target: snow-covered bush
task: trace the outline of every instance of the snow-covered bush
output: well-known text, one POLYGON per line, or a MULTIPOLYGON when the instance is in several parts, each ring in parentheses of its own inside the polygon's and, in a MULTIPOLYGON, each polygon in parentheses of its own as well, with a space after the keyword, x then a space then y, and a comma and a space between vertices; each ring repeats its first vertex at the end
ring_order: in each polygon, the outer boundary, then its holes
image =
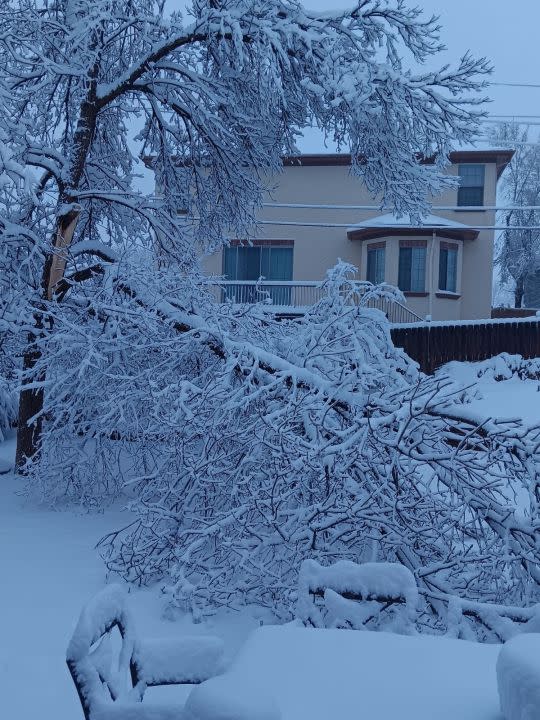
POLYGON ((475 364, 478 378, 485 377, 491 378, 497 381, 507 380, 513 377, 517 377, 521 379, 527 379, 540 380, 540 358, 525 359, 520 355, 513 355, 506 353, 502 353, 497 356, 475 364))

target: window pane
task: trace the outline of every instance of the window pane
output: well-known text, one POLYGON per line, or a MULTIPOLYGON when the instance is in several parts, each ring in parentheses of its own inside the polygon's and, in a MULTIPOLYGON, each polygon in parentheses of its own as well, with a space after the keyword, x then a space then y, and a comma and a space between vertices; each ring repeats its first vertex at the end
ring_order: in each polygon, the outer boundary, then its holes
POLYGON ((439 257, 439 279, 438 288, 441 290, 447 290, 447 279, 448 257, 448 250, 441 247, 439 257))
POLYGON ((223 275, 229 280, 237 280, 237 247, 225 247, 223 254, 223 275))
MULTIPOLYGON (((293 263, 293 248, 277 247, 270 247, 270 259, 269 272, 267 279, 274 281, 288 281, 292 280, 293 263)), ((269 289, 270 295, 274 304, 283 305, 290 305, 291 288, 286 286, 282 287, 277 286, 269 289)))
POLYGON ((270 247, 270 263, 268 280, 281 280, 288 281, 292 280, 293 260, 293 248, 279 247, 270 247))
POLYGON ((456 249, 448 249, 447 254, 448 258, 447 267, 446 290, 450 292, 457 292, 457 254, 458 254, 456 249))
POLYGON ((485 179, 485 166, 480 164, 463 164, 458 167, 459 180, 460 186, 458 190, 458 206, 478 206, 483 204, 484 187, 485 179))
POLYGON ((375 275, 377 284, 383 283, 385 279, 385 248, 378 248, 376 251, 376 271, 375 275))
POLYGON ((367 255, 367 266, 366 279, 373 284, 378 284, 384 282, 385 272, 385 247, 381 248, 368 248, 367 255))
POLYGON ((460 185, 464 187, 484 187, 485 166, 480 164, 463 164, 459 166, 458 171, 460 179, 460 185))
POLYGON ((400 248, 399 255, 398 287, 403 291, 411 291, 411 272, 412 252, 413 248, 400 248))
POLYGON ((460 187, 458 190, 458 206, 479 206, 483 205, 483 198, 484 194, 483 187, 478 188, 474 187, 460 187))
POLYGON ((258 280, 260 276, 260 255, 261 247, 246 247, 240 246, 238 249, 237 280, 258 280))
POLYGON ((271 247, 264 246, 260 248, 261 253, 260 276, 266 279, 270 279, 271 273, 271 269, 270 265, 271 261, 271 247))
POLYGON ((426 248, 422 247, 412 247, 411 274, 411 291, 416 292, 425 292, 425 272, 426 252, 426 248))

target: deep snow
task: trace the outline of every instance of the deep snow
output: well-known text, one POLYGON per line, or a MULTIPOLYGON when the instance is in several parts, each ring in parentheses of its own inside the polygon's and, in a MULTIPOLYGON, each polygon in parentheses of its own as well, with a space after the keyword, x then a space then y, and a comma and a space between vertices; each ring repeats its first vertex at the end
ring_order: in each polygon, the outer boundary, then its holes
POLYGON ((413 637, 386 633, 339 630, 322 630, 289 625, 259 628, 249 638, 224 679, 213 679, 195 689, 187 704, 196 711, 197 720, 289 720, 341 720, 356 718, 377 720, 500 720, 495 667, 499 646, 429 636, 413 637), (251 715, 220 714, 223 691, 228 694, 230 706, 251 707, 251 715), (280 717, 271 711, 276 705, 281 711, 280 717), (254 713, 259 703, 261 714, 254 713))

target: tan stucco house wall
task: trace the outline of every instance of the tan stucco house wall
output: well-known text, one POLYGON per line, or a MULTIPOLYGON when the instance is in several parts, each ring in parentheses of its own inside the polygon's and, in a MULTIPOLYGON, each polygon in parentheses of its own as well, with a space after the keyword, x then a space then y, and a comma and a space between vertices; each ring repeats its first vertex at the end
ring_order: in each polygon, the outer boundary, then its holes
MULTIPOLYGON (((495 226, 495 212, 491 210, 464 210, 458 207, 458 188, 446 192, 434 200, 433 214, 422 228, 403 227, 403 223, 376 209, 367 210, 324 208, 264 207, 259 216, 263 221, 300 223, 298 225, 262 224, 256 240, 266 240, 270 245, 276 241, 293 246, 292 280, 301 281, 321 280, 327 270, 340 258, 357 266, 359 281, 367 278, 369 248, 384 243, 384 281, 394 285, 398 284, 400 247, 419 245, 425 247, 425 286, 422 293, 406 292, 407 306, 420 317, 430 316, 434 320, 489 318, 491 309, 494 230, 476 230, 477 226, 495 226), (445 247, 457 252, 457 274, 454 292, 439 292, 439 269, 440 253, 445 247), (436 206, 448 206, 457 209, 443 210, 436 206)), ((359 180, 350 174, 350 158, 345 155, 304 155, 285 159, 283 173, 273 180, 275 187, 268 197, 268 202, 278 203, 335 206, 351 205, 376 207, 377 203, 359 180)), ((495 207, 497 180, 512 156, 512 151, 494 150, 452 152, 448 174, 457 175, 460 167, 471 165, 484 167, 482 206, 495 207)), ((204 260, 205 271, 219 276, 225 271, 221 251, 204 260)))

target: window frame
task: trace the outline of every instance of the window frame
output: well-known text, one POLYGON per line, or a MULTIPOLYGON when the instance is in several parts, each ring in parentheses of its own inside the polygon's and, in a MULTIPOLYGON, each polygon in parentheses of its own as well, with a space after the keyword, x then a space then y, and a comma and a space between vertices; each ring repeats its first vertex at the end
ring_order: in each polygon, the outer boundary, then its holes
POLYGON ((481 207, 484 205, 485 185, 485 172, 486 168, 485 164, 479 163, 460 163, 458 166, 459 185, 457 195, 457 207, 481 207), (471 182, 470 178, 466 178, 465 167, 467 170, 476 169, 481 169, 481 181, 471 182), (477 199, 471 199, 471 191, 477 191, 478 195, 477 199))
POLYGON ((427 240, 401 240, 399 245, 398 268, 398 287, 402 292, 414 295, 426 295, 426 281, 427 259, 427 240), (422 283, 415 283, 415 272, 418 280, 420 276, 419 270, 423 265, 422 283), (414 258, 417 258, 417 267, 414 267, 414 258), (406 256, 410 257, 408 262, 403 260, 406 256), (406 272, 407 278, 403 277, 406 272), (420 264, 418 261, 421 258, 420 264))
POLYGON ((438 285, 438 292, 447 293, 458 294, 458 270, 459 248, 459 244, 441 241, 439 248, 439 262, 438 285), (449 281, 452 277, 450 269, 453 265, 453 287, 449 287, 449 281), (452 264, 448 263, 451 256, 453 259, 452 264), (444 283, 441 282, 444 274, 444 283))
POLYGON ((385 282, 386 274, 386 242, 368 243, 366 250, 366 280, 374 285, 377 285, 385 282), (370 263, 370 257, 375 259, 372 266, 370 263), (373 267, 373 278, 370 277, 370 271, 373 267))

